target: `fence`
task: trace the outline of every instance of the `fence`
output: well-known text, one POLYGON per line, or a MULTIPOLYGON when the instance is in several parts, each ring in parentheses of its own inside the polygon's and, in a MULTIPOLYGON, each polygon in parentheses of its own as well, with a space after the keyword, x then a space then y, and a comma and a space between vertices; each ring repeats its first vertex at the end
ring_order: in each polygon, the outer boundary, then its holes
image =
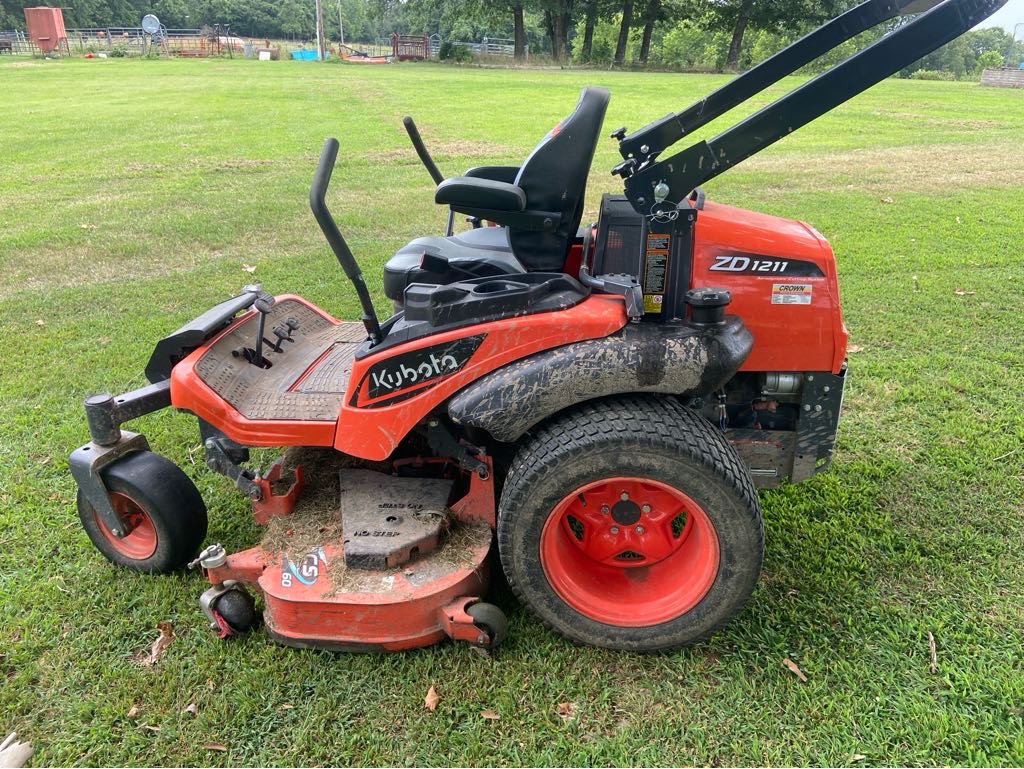
POLYGON ((202 57, 228 55, 243 51, 246 43, 242 39, 224 34, 215 27, 212 31, 195 29, 173 29, 161 28, 159 32, 149 36, 141 28, 106 27, 102 28, 79 28, 67 30, 69 48, 72 52, 83 53, 105 51, 125 55, 145 55, 153 51, 169 56, 192 57, 202 57))
POLYGON ((19 30, 9 30, 5 31, 0 31, 0 55, 15 55, 32 56, 41 54, 41 50, 29 39, 25 33, 19 30))
MULTIPOLYGON (((508 57, 513 57, 515 48, 513 39, 484 37, 480 42, 458 41, 450 41, 454 45, 462 46, 474 55, 508 57)), ((438 35, 430 37, 431 56, 436 58, 442 41, 438 35)))
POLYGON ((1024 69, 985 69, 982 74, 981 85, 985 86, 1019 88, 1024 88, 1024 69))

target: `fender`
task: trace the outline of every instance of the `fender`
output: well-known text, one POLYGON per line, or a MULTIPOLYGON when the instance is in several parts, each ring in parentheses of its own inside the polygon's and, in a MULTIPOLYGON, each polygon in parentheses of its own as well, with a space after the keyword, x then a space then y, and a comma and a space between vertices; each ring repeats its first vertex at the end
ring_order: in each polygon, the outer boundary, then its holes
POLYGON ((458 424, 483 429, 499 441, 513 442, 545 419, 569 407, 596 398, 625 393, 656 393, 692 397, 718 391, 738 370, 752 350, 753 337, 738 316, 728 316, 722 325, 710 327, 634 323, 607 337, 579 342, 539 353, 500 368, 458 392, 448 405, 449 416, 458 424))

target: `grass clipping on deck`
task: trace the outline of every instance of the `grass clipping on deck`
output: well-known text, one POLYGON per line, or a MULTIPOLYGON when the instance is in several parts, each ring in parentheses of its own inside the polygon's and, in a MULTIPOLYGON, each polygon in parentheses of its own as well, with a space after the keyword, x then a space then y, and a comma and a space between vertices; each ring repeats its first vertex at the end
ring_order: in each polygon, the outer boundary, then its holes
MULTIPOLYGON (((295 467, 301 464, 305 480, 305 486, 291 515, 272 518, 268 523, 261 543, 264 550, 275 555, 282 555, 297 563, 325 542, 341 540, 344 534, 340 510, 340 470, 347 468, 366 469, 391 475, 392 466, 387 462, 373 462, 352 457, 330 449, 306 447, 285 452, 280 481, 275 486, 275 492, 284 493, 292 482, 295 467)), ((349 570, 343 559, 332 559, 326 571, 332 594, 351 591, 369 591, 378 589, 383 579, 398 571, 441 576, 442 572, 461 567, 473 567, 473 550, 490 542, 491 528, 482 523, 478 525, 458 524, 443 530, 441 544, 437 551, 392 569, 379 571, 349 570)))

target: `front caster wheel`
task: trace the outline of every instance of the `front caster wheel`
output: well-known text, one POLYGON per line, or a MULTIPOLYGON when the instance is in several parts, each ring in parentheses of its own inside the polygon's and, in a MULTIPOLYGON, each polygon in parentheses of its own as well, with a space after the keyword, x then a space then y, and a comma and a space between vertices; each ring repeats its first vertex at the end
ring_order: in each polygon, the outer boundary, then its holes
POLYGON ((489 640, 483 647, 488 650, 494 650, 498 648, 507 636, 508 627, 507 618, 500 608, 490 603, 478 602, 468 607, 466 611, 472 618, 476 626, 485 632, 489 640))
POLYGON ((200 608, 210 623, 210 629, 223 639, 249 632, 258 625, 259 619, 254 600, 247 590, 237 581, 229 580, 208 588, 199 598, 200 608))
POLYGON ((521 600, 549 627, 577 642, 614 649, 651 652, 695 643, 721 627, 742 609, 756 585, 763 557, 763 527, 757 496, 749 472, 722 433, 696 413, 669 398, 631 397, 610 399, 576 408, 539 429, 519 450, 506 479, 499 510, 497 533, 501 561, 510 585, 521 600))
POLYGON ((108 529, 80 489, 77 498, 77 507, 82 525, 95 547, 112 563, 134 570, 149 573, 170 572, 184 567, 196 554, 207 533, 207 511, 201 496, 190 478, 170 460, 149 451, 140 451, 129 455, 104 469, 103 475, 113 507, 121 519, 126 536, 118 538, 108 529))

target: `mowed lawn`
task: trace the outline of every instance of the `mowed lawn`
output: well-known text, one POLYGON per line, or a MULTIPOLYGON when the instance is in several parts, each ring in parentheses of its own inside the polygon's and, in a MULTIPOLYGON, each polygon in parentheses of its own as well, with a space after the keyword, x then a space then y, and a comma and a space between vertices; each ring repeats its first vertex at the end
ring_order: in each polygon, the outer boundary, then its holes
MULTIPOLYGON (((581 85, 602 83, 614 93, 605 128, 635 127, 682 107, 726 81, 721 77, 584 71, 510 71, 403 65, 376 68, 291 62, 98 60, 0 63, 0 574, 0 736, 14 729, 37 746, 36 764, 457 764, 461 765, 1024 764, 1024 505, 1024 350, 1024 92, 950 83, 889 81, 709 185, 712 199, 808 221, 829 237, 836 251, 851 345, 849 386, 833 469, 811 482, 761 494, 768 535, 765 574, 746 612, 699 648, 642 657, 575 647, 545 630, 499 585, 494 598, 511 617, 511 637, 494 660, 454 644, 388 657, 299 651, 276 646, 259 633, 225 644, 209 633, 195 601, 205 584, 195 572, 153 579, 114 569, 93 550, 78 523, 65 455, 88 438, 80 403, 88 393, 136 388, 155 341, 254 279, 276 293, 297 292, 340 317, 355 318, 358 304, 307 210, 308 185, 324 138, 337 135, 342 147, 330 201, 379 301, 382 262, 412 237, 441 231, 444 215, 400 125, 403 114, 414 115, 442 171, 453 175, 472 165, 520 162, 543 133, 572 108, 581 85), (158 665, 143 668, 134 659, 155 640, 157 622, 172 622, 176 636, 158 665), (441 698, 435 713, 422 705, 431 684, 441 698), (807 675, 804 683, 782 664, 788 657, 807 675)), ((204 470, 194 419, 167 411, 136 422, 153 446, 192 475, 211 508, 210 539, 240 550, 260 536, 229 481, 204 470)), ((622 189, 607 172, 617 157, 613 141, 601 140, 587 197, 592 217, 602 192, 622 189)))

